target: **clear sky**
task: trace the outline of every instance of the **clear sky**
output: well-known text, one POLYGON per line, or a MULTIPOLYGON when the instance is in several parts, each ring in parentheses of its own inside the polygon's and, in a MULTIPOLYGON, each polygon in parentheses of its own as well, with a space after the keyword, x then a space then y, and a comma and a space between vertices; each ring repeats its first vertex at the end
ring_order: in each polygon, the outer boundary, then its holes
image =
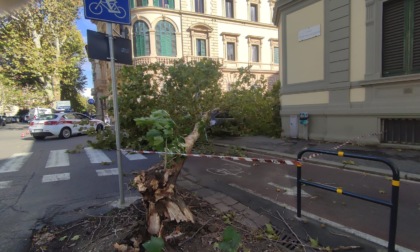
MULTIPOLYGON (((82 35, 84 40, 85 44, 87 44, 87 29, 96 31, 96 25, 94 25, 91 21, 84 18, 84 8, 82 7, 80 8, 79 9, 79 18, 76 22, 76 24, 82 35)), ((82 68, 84 73, 87 78, 87 83, 86 87, 88 89, 84 92, 85 96, 91 97, 90 93, 90 89, 93 88, 92 71, 90 62, 89 62, 86 57, 85 63, 84 63, 82 68)))

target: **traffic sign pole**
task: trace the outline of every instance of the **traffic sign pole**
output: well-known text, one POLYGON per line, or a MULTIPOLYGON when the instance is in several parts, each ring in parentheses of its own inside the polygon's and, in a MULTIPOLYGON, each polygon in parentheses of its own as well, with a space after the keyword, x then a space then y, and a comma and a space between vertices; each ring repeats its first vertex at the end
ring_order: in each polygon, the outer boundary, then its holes
POLYGON ((120 130, 119 111, 117 97, 116 79, 115 72, 115 66, 114 49, 113 42, 112 23, 107 22, 107 33, 109 41, 110 54, 111 74, 112 87, 113 99, 114 117, 115 123, 116 145, 117 162, 118 168, 119 185, 120 201, 121 207, 125 203, 123 187, 123 177, 122 173, 121 154, 120 130))

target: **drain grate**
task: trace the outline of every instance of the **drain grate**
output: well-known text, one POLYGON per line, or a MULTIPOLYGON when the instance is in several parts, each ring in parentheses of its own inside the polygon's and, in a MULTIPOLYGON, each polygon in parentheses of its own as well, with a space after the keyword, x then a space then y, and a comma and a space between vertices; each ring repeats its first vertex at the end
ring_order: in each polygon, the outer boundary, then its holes
MULTIPOLYGON (((300 242, 290 233, 285 231, 285 230, 280 231, 277 227, 273 226, 272 226, 274 231, 279 238, 276 242, 287 250, 292 251, 298 250, 296 251, 301 251, 300 247, 300 242)), ((260 229, 265 229, 265 226, 264 226, 260 229)))

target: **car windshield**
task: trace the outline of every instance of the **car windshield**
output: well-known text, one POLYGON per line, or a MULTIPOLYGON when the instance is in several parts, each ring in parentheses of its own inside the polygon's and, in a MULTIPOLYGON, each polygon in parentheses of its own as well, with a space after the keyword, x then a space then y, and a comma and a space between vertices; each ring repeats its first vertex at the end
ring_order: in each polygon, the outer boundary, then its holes
POLYGON ((52 120, 57 118, 59 116, 55 114, 43 114, 41 115, 37 118, 34 120, 52 120))

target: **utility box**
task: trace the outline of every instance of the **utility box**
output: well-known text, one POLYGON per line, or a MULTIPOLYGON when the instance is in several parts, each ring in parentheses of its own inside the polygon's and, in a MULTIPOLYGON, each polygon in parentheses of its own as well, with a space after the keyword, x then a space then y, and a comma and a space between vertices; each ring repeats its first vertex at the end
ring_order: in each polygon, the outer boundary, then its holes
POLYGON ((290 115, 289 133, 290 138, 298 138, 298 116, 296 115, 290 115))
POLYGON ((309 116, 307 112, 301 112, 299 115, 299 123, 302 125, 308 125, 309 121, 309 116))

